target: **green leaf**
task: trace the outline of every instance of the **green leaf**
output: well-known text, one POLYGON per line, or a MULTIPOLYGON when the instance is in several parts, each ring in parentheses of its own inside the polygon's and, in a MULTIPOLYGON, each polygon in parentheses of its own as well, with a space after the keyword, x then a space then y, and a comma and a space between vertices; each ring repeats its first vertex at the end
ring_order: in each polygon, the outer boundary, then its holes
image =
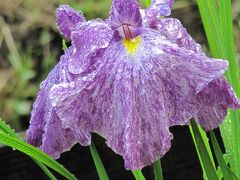
POLYGON ((220 148, 218 144, 217 140, 213 131, 210 131, 210 135, 213 146, 214 151, 219 165, 223 176, 225 178, 223 179, 232 180, 239 180, 239 178, 237 178, 237 177, 230 169, 227 165, 225 161, 220 148))
POLYGON ((93 142, 92 142, 90 146, 90 149, 92 156, 93 159, 98 173, 98 175, 100 179, 101 180, 107 180, 109 179, 105 169, 99 155, 95 146, 93 142))
MULTIPOLYGON (((210 47, 212 55, 216 58, 221 58, 225 59, 229 61, 229 70, 226 74, 228 80, 231 84, 235 90, 236 93, 239 97, 240 93, 239 78, 240 69, 237 63, 235 58, 234 39, 231 3, 231 0, 222 0, 218 1, 214 0, 197 0, 198 5, 207 37, 210 47)), ((229 161, 231 169, 240 177, 240 173, 239 169, 240 165, 240 145, 239 141, 240 133, 240 121, 239 119, 240 115, 239 110, 235 111, 229 110, 228 113, 229 113, 222 126, 220 126, 221 133, 224 143, 227 154, 230 156, 229 161)))
POLYGON ((205 144, 199 129, 195 121, 196 120, 191 120, 192 136, 195 143, 195 146, 198 152, 200 161, 201 161, 203 166, 202 166, 205 173, 205 176, 210 180, 214 180, 218 178, 214 165, 210 156, 207 148, 205 144))
POLYGON ((155 177, 155 180, 163 180, 163 177, 161 165, 161 161, 159 160, 158 160, 154 162, 153 165, 155 177))
MULTIPOLYGON (((11 136, 18 138, 20 140, 22 139, 15 133, 13 129, 11 129, 11 127, 5 123, 6 122, 0 119, 0 131, 1 131, 11 136)), ((48 169, 45 165, 40 162, 39 163, 36 159, 32 158, 32 159, 43 171, 51 180, 55 180, 57 179, 48 169)))
POLYGON ((33 157, 32 159, 42 170, 49 178, 51 180, 57 180, 57 179, 46 166, 37 160, 36 161, 33 157))
POLYGON ((136 170, 132 171, 132 172, 136 180, 145 180, 145 178, 142 173, 141 170, 136 170))
MULTIPOLYGON (((209 142, 206 132, 203 130, 202 129, 199 125, 198 127, 200 128, 198 128, 201 136, 206 147, 208 153, 210 157, 212 164, 214 164, 214 161, 212 153, 209 142)), ((197 151, 200 163, 203 171, 203 175, 204 179, 208 179, 206 177, 206 173, 204 167, 204 163, 203 163, 201 158, 200 157, 199 151, 194 137, 193 131, 191 126, 189 126, 190 130, 190 132, 192 136, 194 143, 195 146, 197 151)), ((218 175, 218 172, 217 173, 218 175)), ((218 176, 219 178, 219 175, 218 176)))
POLYGON ((32 146, 21 140, 16 137, 11 136, 6 134, 2 131, 0 131, 0 143, 4 144, 20 151, 37 160, 42 163, 51 168, 62 175, 63 176, 70 180, 76 180, 76 179, 73 174, 72 174, 60 164, 51 157, 45 153, 35 147, 32 146))

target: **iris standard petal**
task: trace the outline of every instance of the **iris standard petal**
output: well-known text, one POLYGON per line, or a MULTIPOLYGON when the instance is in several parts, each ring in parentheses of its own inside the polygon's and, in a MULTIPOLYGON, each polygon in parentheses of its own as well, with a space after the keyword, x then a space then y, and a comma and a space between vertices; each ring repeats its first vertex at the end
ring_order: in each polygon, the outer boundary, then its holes
POLYGON ((90 131, 95 132, 106 138, 108 146, 112 148, 115 152, 122 155, 125 161, 125 167, 128 169, 139 169, 154 162, 165 154, 170 148, 172 136, 169 130, 170 126, 178 124, 187 124, 192 117, 198 113, 199 109, 196 103, 196 94, 200 91, 210 82, 214 79, 221 76, 227 68, 227 62, 215 59, 211 59, 202 54, 197 54, 190 50, 180 47, 176 44, 168 40, 165 35, 161 35, 157 30, 145 29, 144 33, 140 35, 135 51, 131 54, 126 44, 125 40, 121 41, 111 42, 107 48, 102 50, 94 64, 90 66, 86 75, 78 78, 68 84, 64 83, 56 85, 51 89, 51 100, 55 107, 57 113, 66 127, 73 127, 90 131))
POLYGON ((60 63, 55 67, 49 75, 47 79, 41 84, 41 87, 36 100, 33 106, 33 109, 31 115, 30 126, 27 132, 27 141, 31 144, 40 148, 47 153, 56 158, 58 158, 61 153, 70 149, 77 142, 83 145, 90 145, 91 137, 89 132, 77 130, 73 131, 71 129, 62 127, 61 122, 54 109, 50 102, 49 96, 49 92, 54 83, 66 82, 73 79, 73 76, 66 71, 66 62, 70 54, 72 54, 72 48, 70 48, 65 55, 61 57, 60 63))
POLYGON ((128 24, 134 26, 141 26, 142 19, 141 18, 139 7, 137 0, 113 0, 111 12, 110 10, 110 18, 109 16, 110 22, 112 27, 117 28, 123 24, 128 24))
POLYGON ((205 130, 210 130, 218 127, 223 121, 227 113, 227 108, 235 109, 235 110, 240 108, 240 102, 238 98, 236 96, 232 88, 228 83, 223 77, 220 77, 215 79, 206 86, 202 91, 198 93, 197 98, 197 103, 198 101, 200 107, 200 111, 197 116, 198 121, 205 130))
POLYGON ((77 23, 86 21, 85 20, 85 19, 81 12, 78 12, 74 10, 74 9, 67 5, 60 5, 58 9, 56 11, 56 18, 57 24, 59 28, 62 35, 68 38, 70 38, 71 34, 71 30, 75 27, 77 23))

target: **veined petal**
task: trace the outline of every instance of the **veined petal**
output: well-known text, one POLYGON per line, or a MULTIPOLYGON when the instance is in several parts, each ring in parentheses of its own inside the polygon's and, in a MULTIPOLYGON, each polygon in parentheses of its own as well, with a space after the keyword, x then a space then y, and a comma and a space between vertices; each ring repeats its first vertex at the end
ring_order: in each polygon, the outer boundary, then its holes
POLYGON ((107 139, 107 144, 117 153, 124 156, 126 169, 139 169, 159 158, 165 154, 169 150, 172 137, 169 131, 164 106, 164 102, 162 97, 164 93, 163 86, 155 85, 153 81, 147 86, 144 76, 147 74, 138 71, 138 66, 134 67, 130 56, 126 51, 121 41, 107 48, 103 55, 96 65, 97 69, 90 75, 83 80, 83 78, 79 79, 73 83, 65 84, 59 84, 52 88, 51 93, 52 100, 56 106, 57 113, 63 121, 64 125, 69 127, 82 128, 98 133, 107 139), (154 93, 158 94, 161 98, 154 99, 154 93), (88 118, 90 113, 93 118, 88 118), (82 107, 80 111, 78 107, 82 107), (119 51, 113 51, 117 49, 119 51))
POLYGON ((201 90, 214 79, 221 76, 227 68, 227 62, 216 59, 211 59, 202 54, 197 54, 190 50, 180 47, 176 44, 168 40, 165 35, 161 35, 157 30, 146 29, 143 34, 139 37, 141 40, 135 52, 131 55, 124 45, 122 41, 111 42, 107 48, 102 50, 94 64, 87 69, 89 73, 67 84, 60 83, 51 89, 51 100, 55 107, 57 113, 66 127, 83 129, 97 133, 106 138, 108 146, 112 148, 115 152, 122 155, 125 161, 125 167, 128 169, 140 169, 145 166, 150 164, 164 155, 170 148, 172 136, 169 130, 170 126, 188 123, 190 118, 194 117, 199 111, 199 107, 197 103, 197 93, 201 90))
MULTIPOLYGON (((210 82, 204 89, 197 94, 197 100, 196 104, 198 104, 200 112, 195 117, 201 125, 205 130, 210 130, 216 128, 221 124, 225 117, 227 112, 228 107, 229 108, 235 109, 239 108, 239 100, 236 96, 232 88, 223 77, 219 77, 210 82)), ((175 43, 180 47, 187 49, 199 54, 203 54, 205 53, 201 50, 201 46, 193 40, 191 36, 187 32, 185 28, 184 28, 179 20, 171 18, 164 18, 159 21, 156 27, 158 31, 164 34, 166 38, 175 43)))
POLYGON ((159 11, 160 16, 169 16, 171 13, 171 9, 173 5, 174 0, 152 0, 152 3, 150 8, 151 10, 155 9, 159 11))
POLYGON ((50 102, 49 96, 49 92, 52 86, 56 83, 67 82, 74 79, 73 76, 66 71, 66 62, 70 54, 72 54, 72 49, 71 47, 61 59, 59 63, 52 71, 49 75, 47 79, 41 84, 41 87, 36 100, 33 106, 33 109, 31 115, 30 126, 27 132, 27 141, 34 146, 39 147, 44 151, 55 158, 58 158, 62 152, 69 150, 75 143, 80 143, 83 145, 89 145, 91 141, 91 137, 89 132, 80 130, 76 131, 76 130, 72 131, 71 129, 62 127, 61 121, 57 115, 53 107, 50 102))
POLYGON ((199 113, 197 115, 197 119, 198 121, 204 129, 208 131, 209 130, 216 128, 222 123, 227 113, 227 109, 229 108, 236 109, 240 108, 240 102, 238 98, 236 96, 232 88, 223 77, 222 77, 215 79, 206 86, 202 91, 198 93, 197 98, 197 102, 199 103, 200 109, 199 113))
POLYGON ((104 21, 98 20, 94 20, 83 23, 77 27, 75 29, 72 33, 71 37, 73 46, 75 47, 74 54, 73 58, 69 58, 69 64, 68 69, 71 73, 76 74, 78 74, 83 72, 92 64, 91 60, 93 56, 96 56, 97 52, 101 49, 107 48, 109 43, 111 40, 113 36, 114 32, 104 21))
POLYGON ((170 18, 164 18, 160 20, 159 20, 155 28, 161 33, 165 35, 167 39, 174 43, 175 43, 180 47, 188 49, 186 50, 191 50, 199 54, 203 53, 200 44, 196 43, 193 39, 188 33, 187 30, 186 30, 178 19, 170 18))
POLYGON ((117 28, 123 24, 127 24, 136 27, 140 27, 142 21, 138 3, 137 0, 113 0, 112 7, 110 14, 110 23, 112 27, 117 28))
POLYGON ((148 9, 140 11, 143 17, 143 18, 146 22, 149 27, 154 27, 160 19, 161 16, 169 16, 171 14, 171 10, 174 0, 152 0, 152 3, 148 9))
POLYGON ((59 28, 62 35, 68 38, 70 38, 72 29, 80 22, 84 22, 85 20, 85 19, 81 12, 78 12, 74 10, 74 9, 67 5, 60 5, 58 9, 56 11, 56 18, 57 24, 59 28))

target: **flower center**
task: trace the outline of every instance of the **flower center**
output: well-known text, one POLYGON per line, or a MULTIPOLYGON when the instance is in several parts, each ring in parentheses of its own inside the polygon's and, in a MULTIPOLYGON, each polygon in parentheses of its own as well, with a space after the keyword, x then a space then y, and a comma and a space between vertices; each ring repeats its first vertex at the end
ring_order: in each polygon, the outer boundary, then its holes
POLYGON ((133 36, 129 25, 124 24, 121 26, 124 34, 125 39, 127 39, 128 40, 133 38, 133 36))
POLYGON ((124 24, 126 23, 122 24, 116 29, 119 33, 120 36, 128 40, 132 39, 138 36, 139 34, 139 28, 137 28, 129 24, 124 24))
POLYGON ((132 38, 129 39, 123 38, 122 42, 124 46, 129 53, 132 58, 133 55, 136 51, 141 41, 141 39, 138 35, 138 37, 132 39, 132 38))

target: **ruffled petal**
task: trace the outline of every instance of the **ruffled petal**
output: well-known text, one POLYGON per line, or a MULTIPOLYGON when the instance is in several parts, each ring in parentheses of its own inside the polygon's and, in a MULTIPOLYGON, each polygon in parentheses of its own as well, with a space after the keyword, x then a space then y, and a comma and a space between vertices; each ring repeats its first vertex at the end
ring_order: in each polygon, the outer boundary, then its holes
POLYGON ((82 25, 77 26, 73 32, 72 30, 71 40, 72 38, 72 43, 75 48, 74 55, 72 58, 69 58, 69 64, 68 69, 71 73, 75 74, 79 74, 83 72, 92 64, 91 60, 98 52, 101 49, 107 48, 109 43, 111 40, 113 36, 114 32, 106 23, 100 20, 94 20, 83 23, 80 24, 82 25))
POLYGON ((208 131, 209 130, 216 128, 222 123, 227 113, 227 109, 230 108, 237 110, 236 109, 240 108, 240 102, 238 98, 236 96, 232 88, 223 77, 222 77, 215 79, 206 86, 202 91, 198 93, 197 97, 197 101, 199 104, 200 108, 200 112, 198 113, 196 118, 203 128, 208 131))
POLYGON ((59 28, 62 35, 68 38, 70 38, 72 29, 80 22, 84 22, 85 20, 85 19, 81 12, 76 12, 74 9, 67 5, 60 5, 58 9, 56 11, 56 18, 57 24, 59 28))
POLYGON ((176 43, 179 47, 194 51, 195 53, 199 53, 199 54, 203 53, 201 49, 201 48, 200 44, 196 43, 193 39, 188 33, 181 23, 178 19, 170 18, 164 18, 160 20, 159 20, 155 28, 161 33, 165 35, 167 39, 174 43, 176 43))
POLYGON ((171 14, 171 10, 173 5, 174 0, 152 0, 152 3, 149 9, 154 10, 155 10, 159 11, 159 15, 162 16, 169 16, 171 14))
POLYGON ((146 73, 139 72, 139 67, 133 67, 129 54, 127 54, 121 42, 111 46, 105 51, 103 56, 95 66, 99 68, 86 77, 68 84, 60 84, 53 87, 51 91, 52 102, 56 107, 57 112, 63 121, 64 125, 69 127, 82 128, 98 133, 107 139, 107 144, 117 153, 124 156, 126 169, 139 169, 151 163, 165 154, 169 149, 172 136, 168 128, 168 123, 165 112, 163 100, 164 92, 163 88, 160 84, 154 85, 154 81, 150 77, 146 77, 151 80, 151 84, 145 84, 145 77, 146 73), (153 99, 157 93, 160 98, 153 99), (90 119, 89 113, 93 116, 90 119), (119 51, 113 51, 117 49, 119 51))
POLYGON ((115 152, 122 155, 125 161, 125 167, 128 169, 139 169, 154 162, 165 154, 170 148, 172 136, 169 131, 169 127, 175 125, 188 123, 190 118, 197 114, 199 110, 196 94, 214 79, 221 76, 227 68, 227 62, 216 59, 211 59, 202 54, 197 54, 192 51, 178 46, 157 31, 146 29, 140 37, 141 41, 136 52, 131 56, 121 41, 113 42, 104 50, 99 54, 98 59, 93 65, 88 68, 89 73, 69 83, 61 83, 54 86, 51 90, 51 100, 63 124, 67 127, 84 129, 90 131, 95 132, 106 138, 108 146, 112 148, 115 152))
POLYGON ((91 137, 89 132, 77 130, 73 131, 71 129, 62 127, 61 122, 54 109, 50 102, 49 96, 49 92, 52 86, 56 83, 66 82, 75 78, 65 71, 66 67, 66 62, 70 54, 72 54, 72 48, 70 48, 65 55, 61 57, 60 63, 55 67, 49 75, 47 79, 41 84, 41 87, 36 100, 33 106, 33 109, 31 115, 30 126, 27 132, 27 141, 34 146, 39 147, 44 151, 55 158, 58 158, 62 152, 69 150, 74 144, 78 142, 84 145, 89 145, 91 141, 91 137))
POLYGON ((148 27, 154 27, 157 23, 160 20, 161 16, 169 16, 171 14, 171 10, 174 0, 152 0, 152 3, 148 9, 140 11, 145 23, 147 23, 148 27))
MULTIPOLYGON (((223 77, 219 77, 210 82, 203 90, 198 93, 196 102, 194 106, 199 106, 200 111, 195 117, 201 125, 205 130, 210 130, 216 128, 221 124, 225 117, 227 113, 227 109, 230 108, 235 109, 239 108, 239 101, 231 87, 223 77)), ((179 47, 187 49, 199 54, 203 54, 205 53, 201 50, 201 46, 193 40, 191 36, 187 32, 185 28, 184 28, 179 20, 171 18, 166 18, 159 20, 156 29, 165 35, 167 39, 168 39, 174 43, 176 43, 179 47)))

